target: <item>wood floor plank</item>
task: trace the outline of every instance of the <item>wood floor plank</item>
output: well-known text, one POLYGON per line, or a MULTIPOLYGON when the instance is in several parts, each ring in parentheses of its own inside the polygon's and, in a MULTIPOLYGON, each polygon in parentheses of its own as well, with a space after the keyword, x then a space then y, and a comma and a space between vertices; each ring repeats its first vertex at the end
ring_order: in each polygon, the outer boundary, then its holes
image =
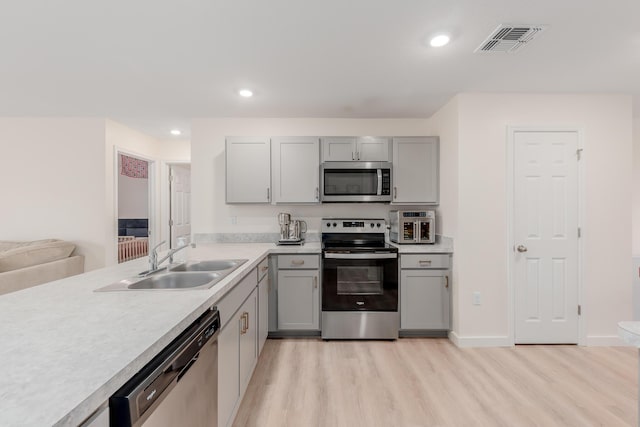
POLYGON ((267 341, 234 423, 234 427, 367 427, 530 426, 631 426, 637 424, 637 349, 625 347, 595 347, 526 345, 507 348, 457 348, 446 339, 407 338, 396 341, 324 341, 317 339, 276 339, 267 341))

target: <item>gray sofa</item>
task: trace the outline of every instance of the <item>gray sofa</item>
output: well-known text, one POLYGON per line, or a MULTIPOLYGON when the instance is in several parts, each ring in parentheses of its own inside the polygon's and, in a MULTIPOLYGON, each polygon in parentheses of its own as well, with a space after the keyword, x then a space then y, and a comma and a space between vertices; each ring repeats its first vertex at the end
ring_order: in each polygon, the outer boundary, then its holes
POLYGON ((0 241, 0 295, 53 281, 84 272, 84 257, 80 255, 72 255, 75 248, 74 243, 56 239, 41 240, 25 242, 7 241, 0 241))

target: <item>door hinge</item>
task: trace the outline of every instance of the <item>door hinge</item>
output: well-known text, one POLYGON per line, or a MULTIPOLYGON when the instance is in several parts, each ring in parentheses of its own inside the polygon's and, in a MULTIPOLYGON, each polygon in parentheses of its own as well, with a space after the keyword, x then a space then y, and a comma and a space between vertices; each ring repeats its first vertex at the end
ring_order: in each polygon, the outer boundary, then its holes
POLYGON ((175 181, 174 180, 174 176, 175 175, 171 174, 169 176, 169 182, 175 181))
POLYGON ((581 229, 579 226, 577 232, 578 238, 582 237, 581 236, 581 229))
POLYGON ((578 161, 581 160, 581 156, 583 149, 581 148, 576 150, 577 158, 578 161))
POLYGON ((578 305, 578 314, 580 317, 581 313, 581 305, 578 305))
POLYGON ((169 226, 173 226, 174 225, 174 221, 172 220, 169 221, 169 226))

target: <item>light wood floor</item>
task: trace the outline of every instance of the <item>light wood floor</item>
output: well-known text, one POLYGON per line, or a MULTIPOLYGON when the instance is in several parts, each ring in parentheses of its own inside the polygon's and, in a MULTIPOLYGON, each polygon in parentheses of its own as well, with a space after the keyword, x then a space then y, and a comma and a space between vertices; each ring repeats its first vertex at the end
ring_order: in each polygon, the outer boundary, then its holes
POLYGON ((268 340, 233 426, 349 427, 370 426, 628 426, 636 425, 638 351, 632 347, 520 346, 513 348, 491 348, 459 349, 445 339, 405 339, 394 342, 374 341, 327 341, 304 339, 268 340))

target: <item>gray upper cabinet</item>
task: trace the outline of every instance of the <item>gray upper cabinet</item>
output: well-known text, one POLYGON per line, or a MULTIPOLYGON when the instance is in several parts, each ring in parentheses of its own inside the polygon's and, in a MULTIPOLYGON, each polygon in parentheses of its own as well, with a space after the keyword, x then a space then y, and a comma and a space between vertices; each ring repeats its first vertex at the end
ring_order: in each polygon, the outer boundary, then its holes
POLYGON ((437 205, 439 201, 439 137, 398 137, 393 139, 393 204, 410 204, 437 205))
POLYGON ((390 138, 384 137, 324 137, 322 140, 322 162, 341 161, 390 161, 390 138))
POLYGON ((272 141, 271 159, 273 174, 273 203, 319 203, 319 137, 274 137, 272 141))
POLYGON ((271 203, 271 174, 270 137, 226 137, 226 203, 271 203))

